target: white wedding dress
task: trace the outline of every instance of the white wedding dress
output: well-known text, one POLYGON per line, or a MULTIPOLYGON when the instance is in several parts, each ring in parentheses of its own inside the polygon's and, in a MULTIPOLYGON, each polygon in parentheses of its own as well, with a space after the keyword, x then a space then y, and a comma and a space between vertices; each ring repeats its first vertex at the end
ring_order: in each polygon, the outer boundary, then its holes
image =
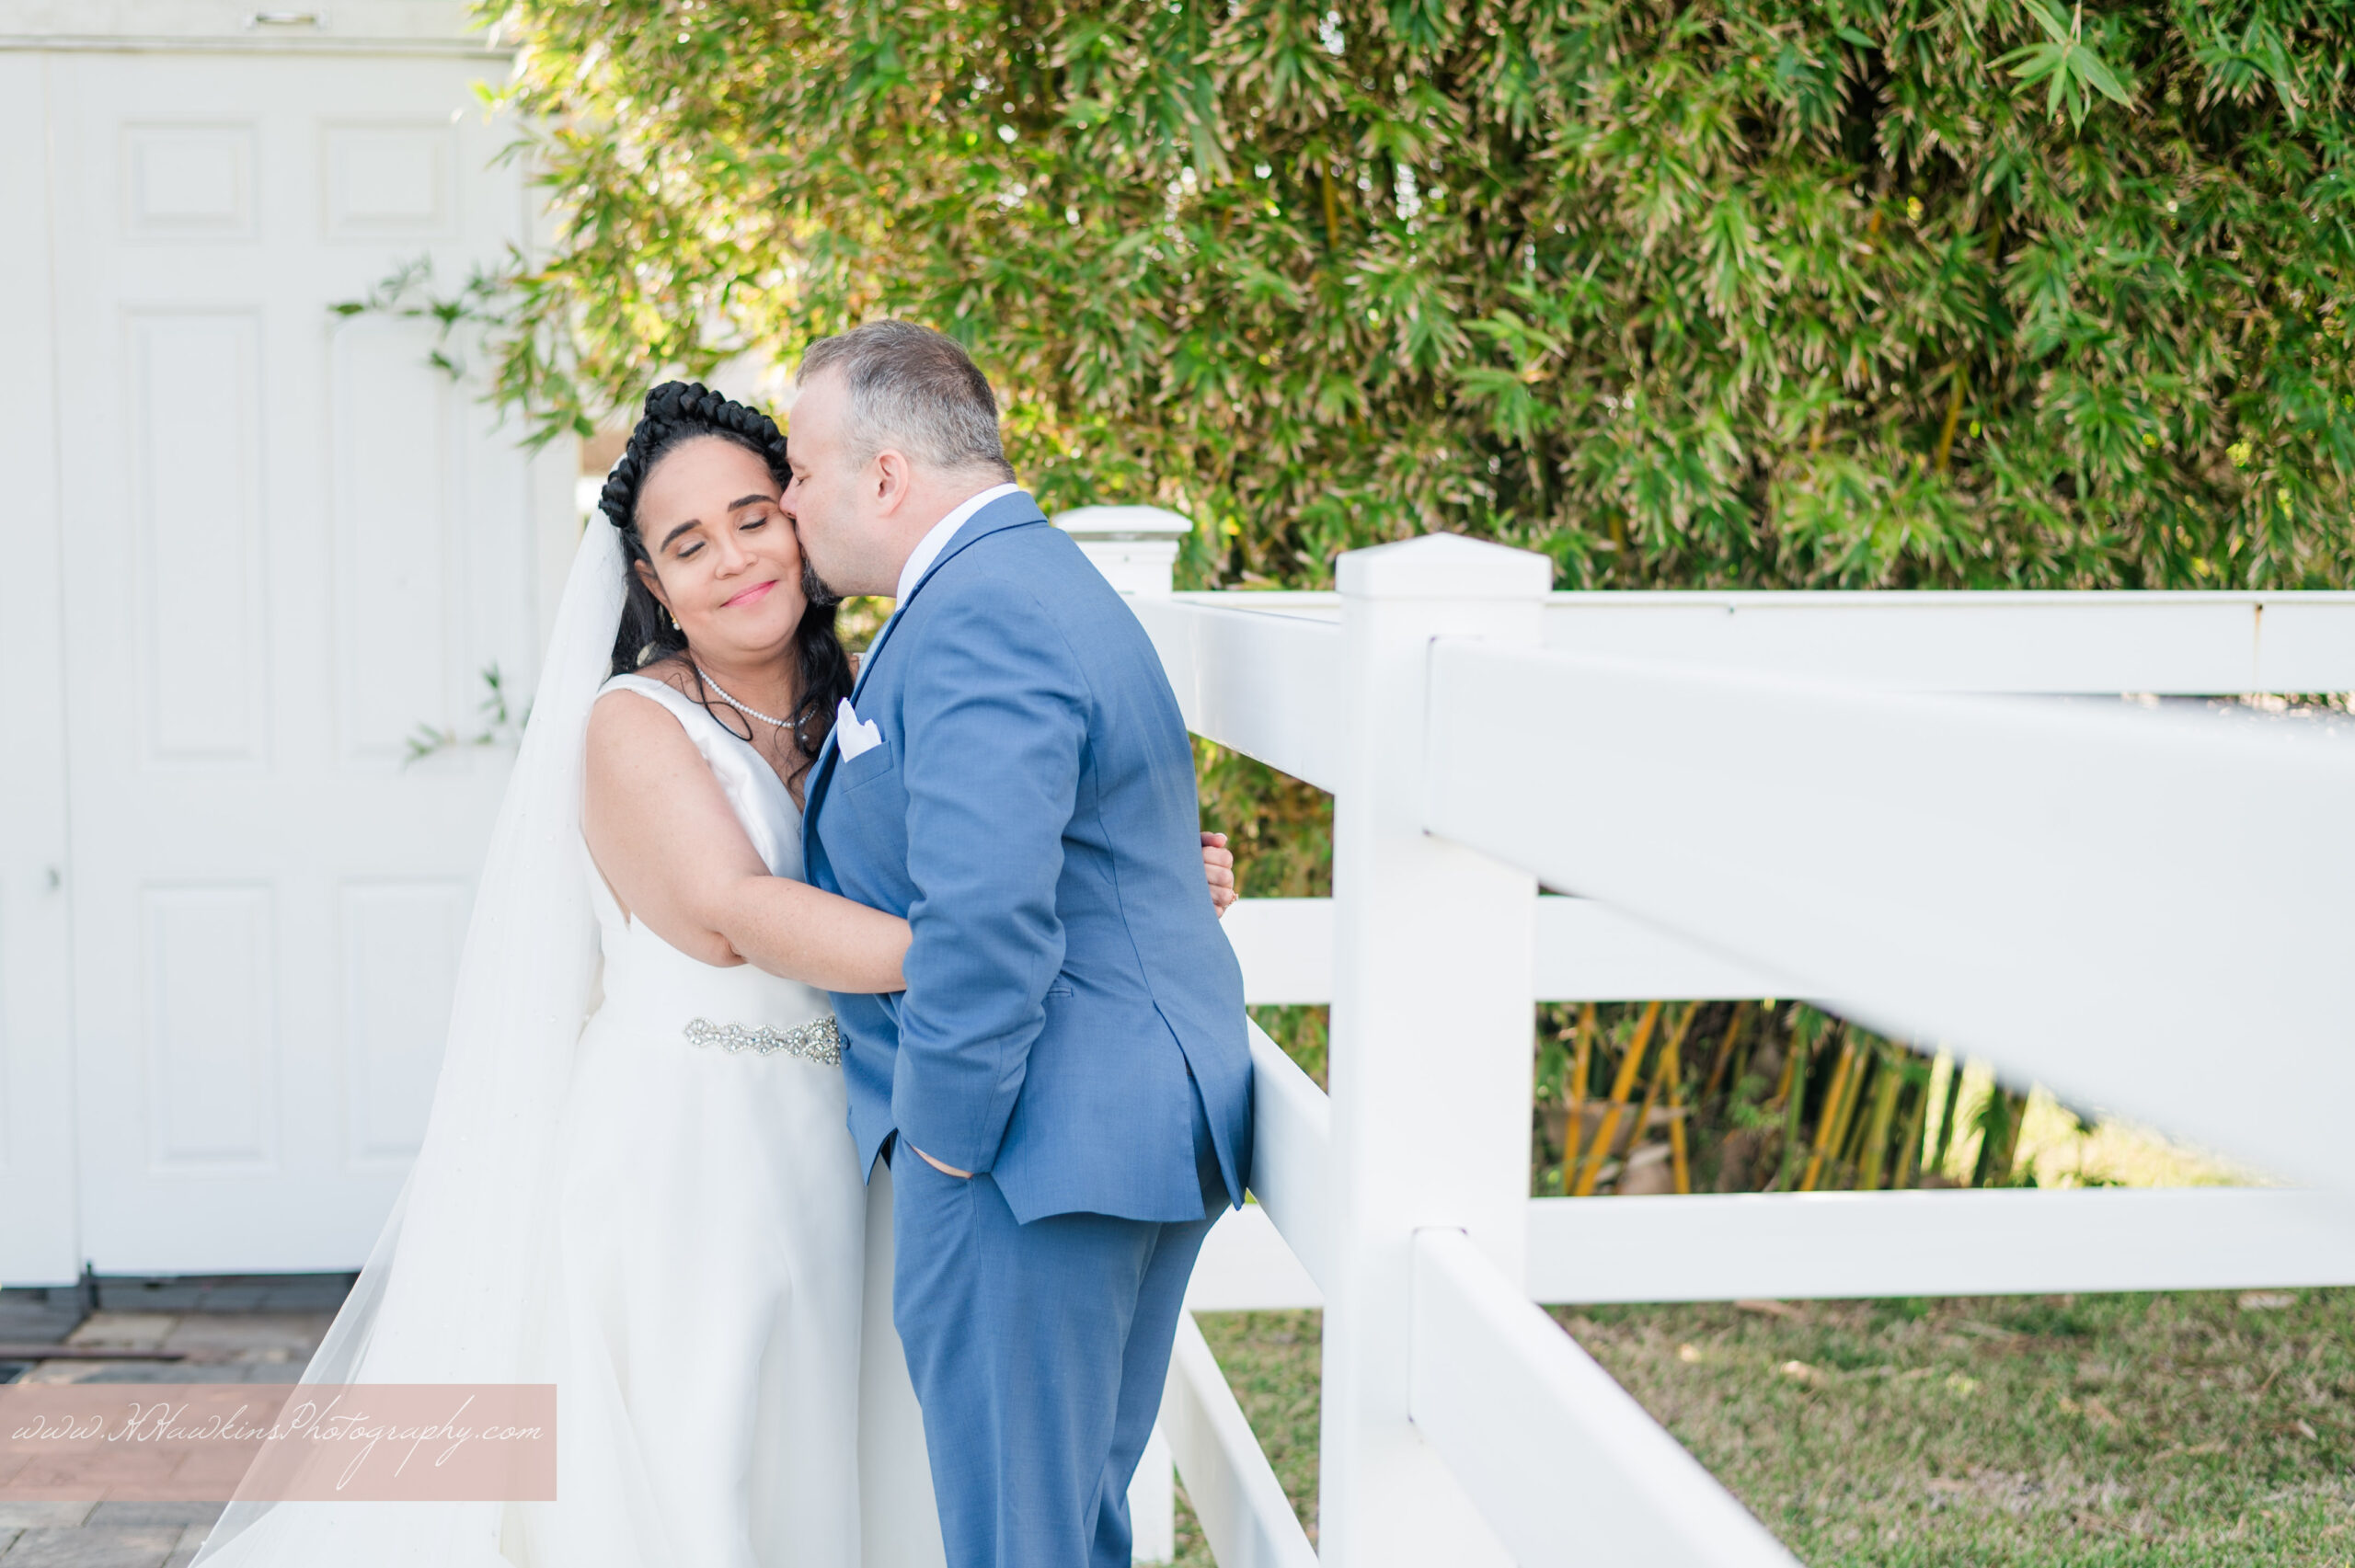
POLYGON ((825 995, 746 966, 718 969, 689 957, 623 914, 580 836, 580 801, 589 708, 621 687, 672 711, 713 770, 751 842, 775 876, 800 876, 798 807, 765 761, 702 708, 658 681, 604 675, 623 594, 623 564, 610 527, 593 521, 584 535, 475 904, 434 1105, 419 1157, 364 1269, 301 1380, 306 1383, 555 1383, 558 1401, 556 1502, 354 1503, 233 1501, 194 1561, 209 1568, 940 1568, 944 1557, 918 1409, 890 1318, 890 1173, 861 1184, 825 995))
MULTIPOLYGON (((826 996, 748 966, 718 969, 689 957, 625 914, 584 853, 603 955, 603 1001, 583 1033, 557 1148, 554 1216, 538 1323, 543 1379, 559 1387, 559 1503, 521 1505, 526 1565, 674 1564, 679 1568, 860 1568, 862 1497, 894 1501, 871 1512, 887 1536, 903 1535, 910 1504, 931 1509, 916 1409, 889 1313, 889 1191, 875 1191, 881 1263, 873 1312, 863 1324, 868 1202, 846 1127, 846 1093, 826 996), (862 1346, 874 1366, 875 1422, 861 1422, 862 1346), (861 1486, 861 1449, 877 1473, 861 1486)), ((659 703, 678 719, 713 770, 758 854, 775 876, 800 877, 799 810, 772 768, 704 708, 658 680, 625 675, 606 684, 659 703)), ((867 1556, 882 1568, 918 1562, 902 1553, 867 1556)))

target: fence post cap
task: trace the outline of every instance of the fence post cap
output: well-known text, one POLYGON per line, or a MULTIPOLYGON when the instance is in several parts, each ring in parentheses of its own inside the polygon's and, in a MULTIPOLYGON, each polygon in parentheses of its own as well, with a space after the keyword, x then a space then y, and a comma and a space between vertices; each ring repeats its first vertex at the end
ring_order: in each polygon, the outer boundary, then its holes
POLYGON ((1165 508, 1132 505, 1122 506, 1085 506, 1056 513, 1050 519, 1053 525, 1077 538, 1108 540, 1178 539, 1192 532, 1192 520, 1165 508))
POLYGON ((1485 598, 1499 599, 1541 598, 1552 589, 1553 563, 1543 555, 1452 533, 1442 532, 1342 554, 1338 562, 1338 587, 1344 596, 1388 599, 1485 598))

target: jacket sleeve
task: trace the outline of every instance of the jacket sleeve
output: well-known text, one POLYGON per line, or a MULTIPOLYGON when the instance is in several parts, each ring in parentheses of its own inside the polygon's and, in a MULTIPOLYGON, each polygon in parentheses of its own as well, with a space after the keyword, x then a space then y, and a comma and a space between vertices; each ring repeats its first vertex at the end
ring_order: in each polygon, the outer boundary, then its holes
POLYGON ((1056 898, 1086 739, 1086 688, 1082 666, 1040 606, 1019 589, 968 580, 930 606, 920 636, 904 651, 923 677, 909 683, 902 709, 902 773, 907 797, 907 866, 913 888, 892 1109, 903 1139, 947 1164, 977 1173, 992 1166, 1023 1082, 1028 1055, 1043 1026, 1045 992, 1063 967, 1066 943, 1056 898))

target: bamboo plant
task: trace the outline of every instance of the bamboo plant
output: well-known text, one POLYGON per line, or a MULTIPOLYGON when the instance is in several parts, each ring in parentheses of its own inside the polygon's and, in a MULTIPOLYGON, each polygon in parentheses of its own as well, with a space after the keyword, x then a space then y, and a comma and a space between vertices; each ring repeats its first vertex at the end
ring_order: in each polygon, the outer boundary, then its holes
POLYGON ((1648 1002, 1541 1008, 1532 1156, 1532 1193, 1586 1196, 1610 1193, 1648 1141, 1666 1153, 1667 1191, 1874 1190, 1942 1185, 2008 1185, 2036 1178, 2016 1162, 2028 1095, 2000 1083, 1976 1103, 1963 1104, 1961 1066, 1799 1002, 1648 1002), (1684 1065, 1686 1041, 1711 1040, 1709 1072, 1694 1085, 1684 1065))

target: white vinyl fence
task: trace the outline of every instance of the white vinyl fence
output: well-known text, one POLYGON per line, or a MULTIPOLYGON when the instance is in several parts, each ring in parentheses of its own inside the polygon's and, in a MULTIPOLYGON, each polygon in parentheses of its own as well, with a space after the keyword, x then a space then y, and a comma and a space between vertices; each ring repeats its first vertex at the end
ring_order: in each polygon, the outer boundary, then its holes
MULTIPOLYGON (((2355 970, 2355 736, 2119 703, 2120 695, 2355 691, 2355 595, 2328 593, 1553 593, 1543 557, 1441 535, 1344 555, 1338 594, 1169 594, 1170 515, 1095 509, 1060 519, 1132 597, 1196 732, 1335 794, 1334 898, 1244 901, 1227 918, 1252 1002, 1331 1002, 1330 1098, 1258 1034, 1254 1204, 1214 1230, 1189 1299, 1193 1310, 1324 1306, 1320 1543, 1311 1548, 1199 1333, 1183 1325, 1161 1431, 1220 1563, 1308 1565, 1784 1563, 1790 1556, 1534 1304, 2355 1284, 2355 1144, 2341 1128, 2355 1086, 2346 984, 2355 970), (2304 1185, 2277 1189, 1950 1191, 1582 1199, 1529 1196, 1534 1004, 1536 1001, 1799 997, 2210 1146, 2304 1185)), ((1140 1559, 1167 1553, 1168 1467, 1151 1455, 1136 1486, 1140 1559)))

